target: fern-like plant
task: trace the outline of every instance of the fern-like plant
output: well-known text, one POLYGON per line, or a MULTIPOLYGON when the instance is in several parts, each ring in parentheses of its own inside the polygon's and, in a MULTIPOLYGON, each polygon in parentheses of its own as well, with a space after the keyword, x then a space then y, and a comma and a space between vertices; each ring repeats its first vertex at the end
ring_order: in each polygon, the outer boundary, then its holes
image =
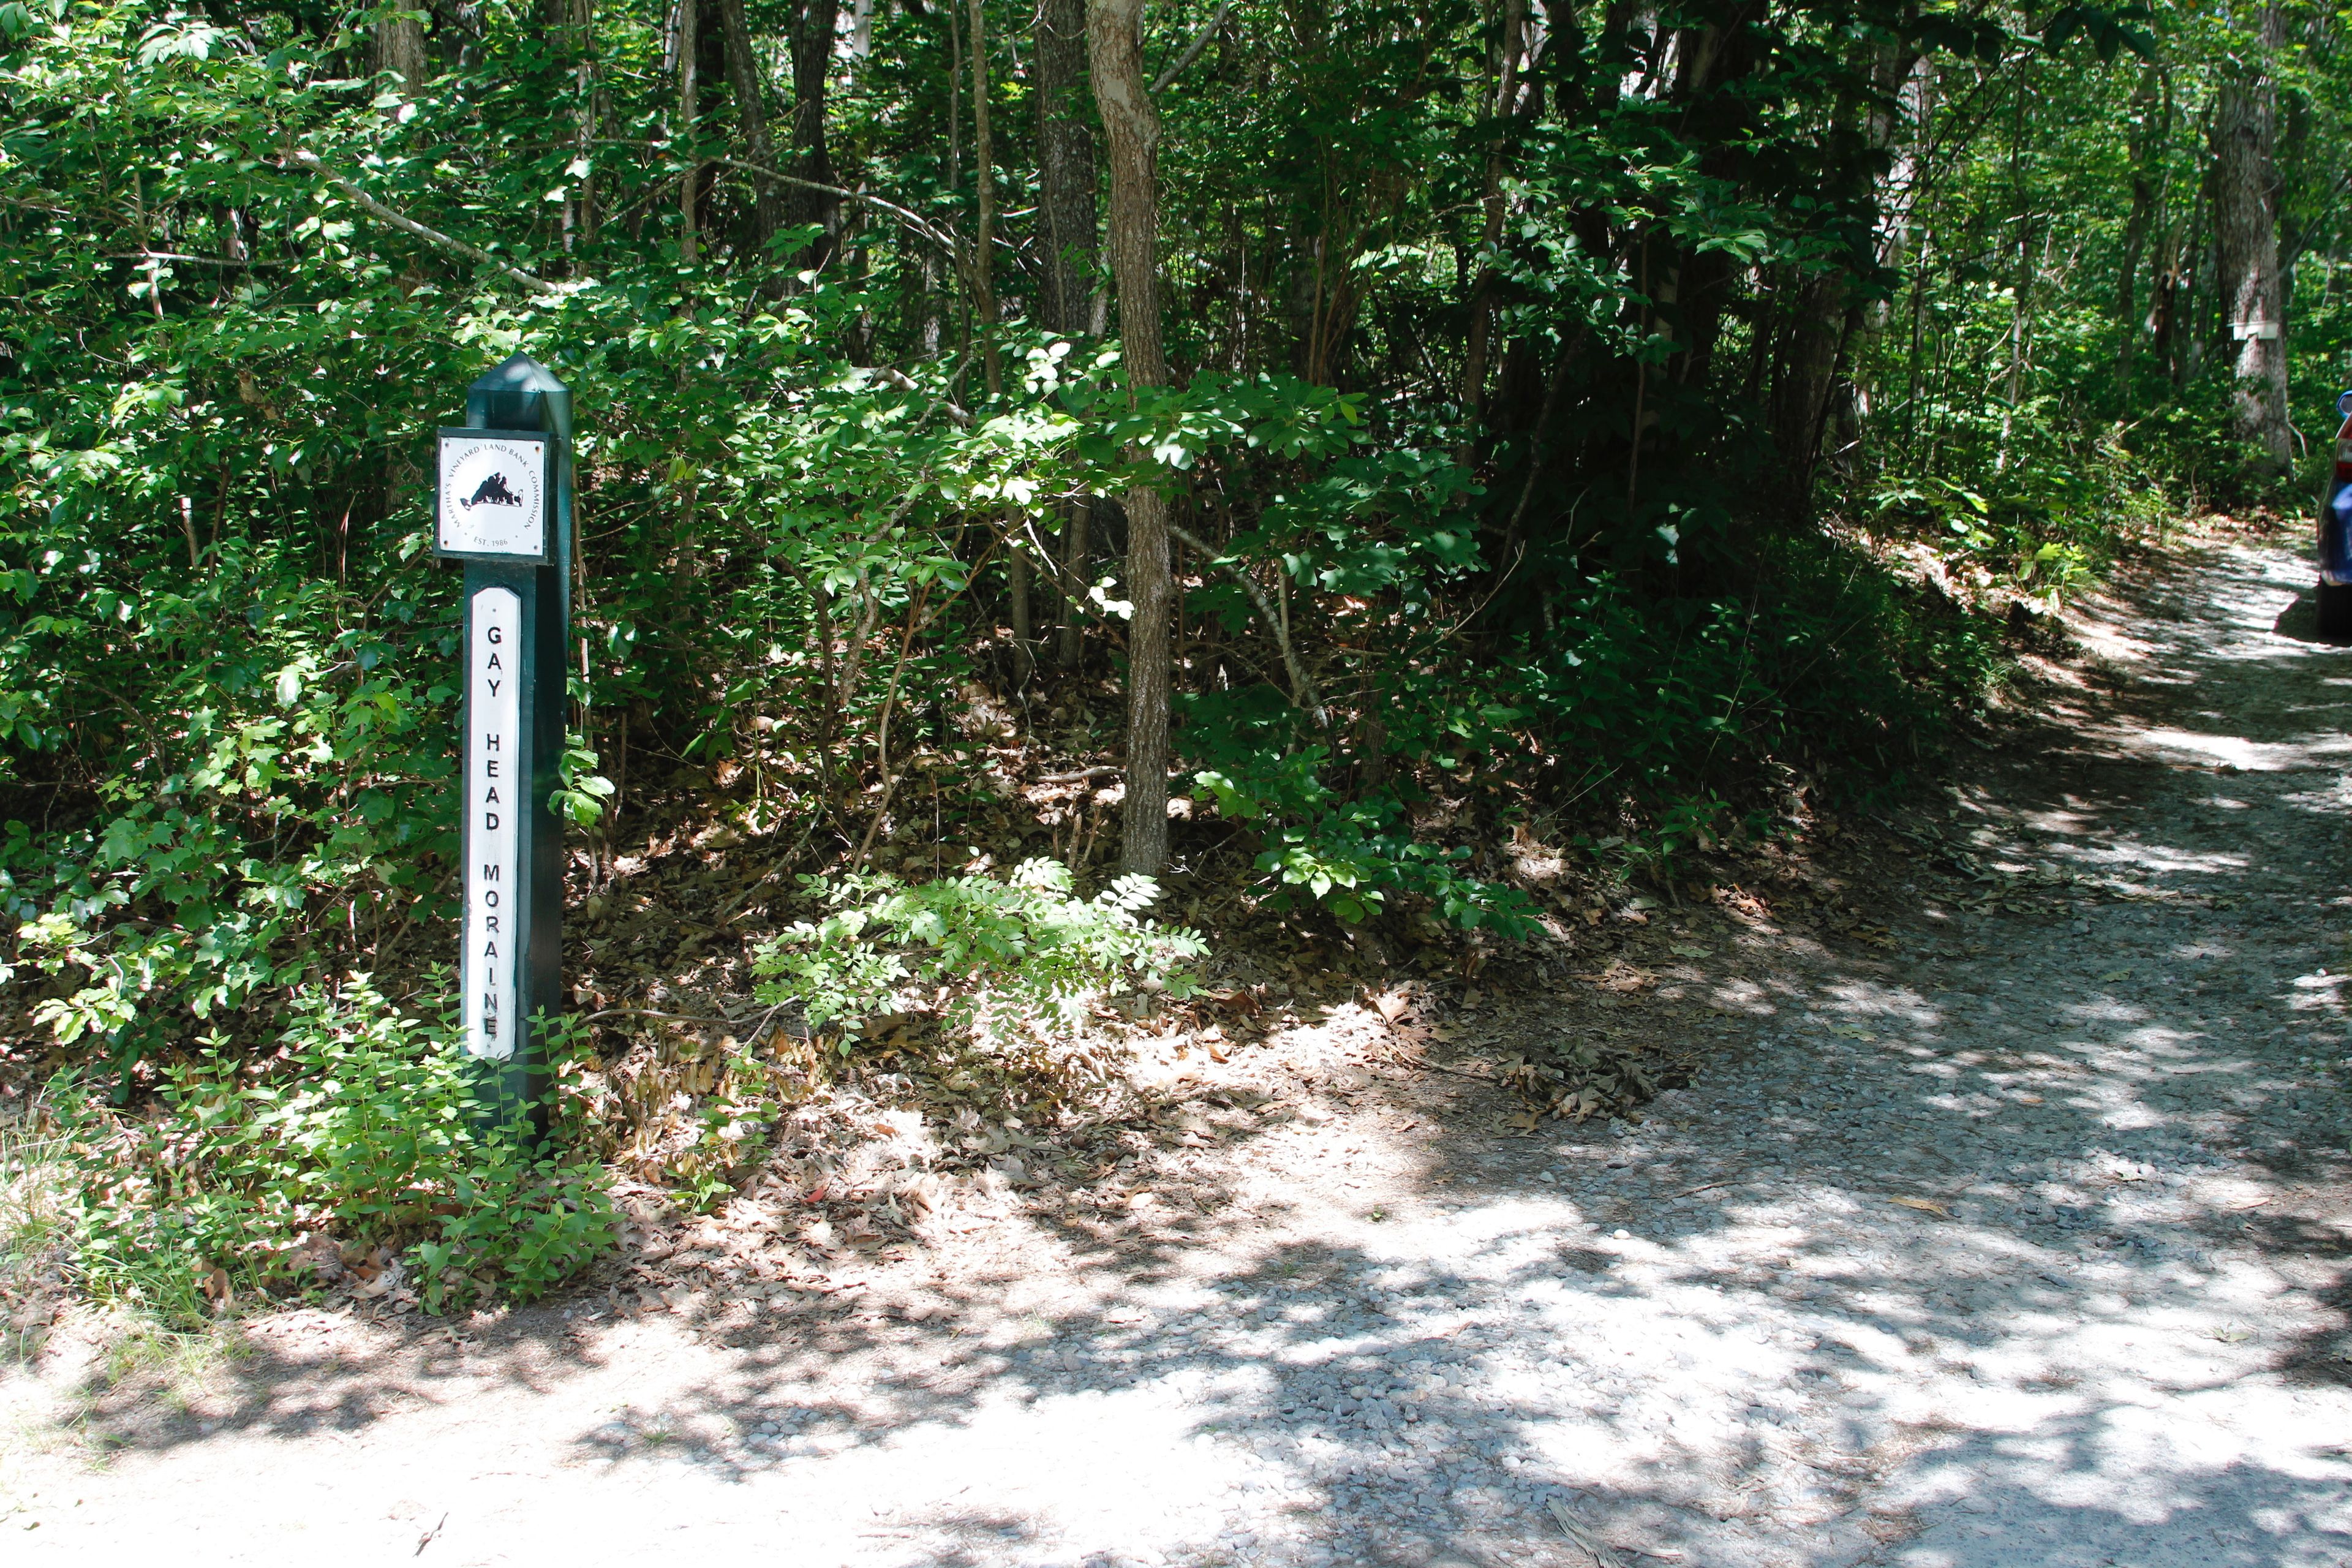
POLYGON ((835 879, 804 875, 803 888, 831 911, 818 921, 799 922, 761 946, 754 960, 761 998, 772 1004, 798 1003, 813 1027, 859 1023, 892 1008, 901 983, 948 988, 963 1014, 982 1004, 1008 1005, 1070 1025, 1100 995, 1135 989, 1188 995, 1193 984, 1189 965, 1207 952, 1201 936, 1189 929, 1163 927, 1142 916, 1160 892, 1150 876, 1122 876, 1092 900, 1075 896, 1070 869, 1056 860, 1033 858, 1002 879, 977 873, 913 884, 887 873, 858 873, 835 879))

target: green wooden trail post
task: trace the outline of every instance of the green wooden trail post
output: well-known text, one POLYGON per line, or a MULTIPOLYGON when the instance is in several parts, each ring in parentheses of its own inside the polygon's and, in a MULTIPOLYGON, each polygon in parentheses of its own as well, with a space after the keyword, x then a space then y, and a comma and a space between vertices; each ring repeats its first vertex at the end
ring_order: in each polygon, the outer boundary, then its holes
POLYGON ((562 1011, 562 835, 552 804, 564 740, 572 509, 572 395, 545 367, 519 353, 468 387, 465 427, 441 430, 436 502, 436 552, 465 563, 464 895, 460 968, 465 1049, 485 1068, 483 1088, 491 1114, 508 1127, 545 1134, 546 1051, 530 1022, 535 1013, 562 1011))

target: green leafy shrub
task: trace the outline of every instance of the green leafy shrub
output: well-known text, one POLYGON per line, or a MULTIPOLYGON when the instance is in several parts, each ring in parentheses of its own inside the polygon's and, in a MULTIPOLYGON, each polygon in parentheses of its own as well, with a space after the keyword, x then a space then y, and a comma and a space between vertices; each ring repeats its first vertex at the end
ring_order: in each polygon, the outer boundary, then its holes
POLYGON ((320 1267, 316 1237, 329 1237, 344 1255, 386 1247, 404 1260, 428 1310, 467 1300, 539 1297, 614 1243, 614 1215, 598 1167, 531 1153, 482 1122, 468 1063, 444 1026, 401 1016, 362 975, 331 994, 311 987, 299 994, 278 1062, 259 1069, 217 1048, 169 1072, 152 1117, 108 1111, 68 1081, 56 1085, 72 1163, 79 1169, 79 1268, 93 1293, 184 1320, 228 1286, 280 1291, 320 1267))
POLYGON ((893 1008, 895 989, 906 981, 954 992, 951 1011, 966 1022, 979 1022, 1002 1006, 1072 1024, 1097 996, 1127 988, 1189 995, 1193 984, 1188 965, 1207 952, 1198 933, 1142 918, 1160 890, 1151 877, 1122 876, 1092 900, 1076 897, 1069 868, 1050 858, 1032 858, 1002 879, 977 873, 910 885, 886 872, 800 879, 807 894, 832 910, 819 921, 799 922, 761 946, 754 961, 761 999, 774 1005, 797 1004, 814 1029, 843 1022, 852 1026, 893 1008))
POLYGON ((1517 889, 1472 877, 1462 864, 1470 852, 1418 840, 1402 800, 1386 791, 1349 799, 1323 784, 1320 774, 1330 760, 1325 748, 1314 747, 1285 755, 1266 752, 1228 759, 1226 769, 1201 769, 1194 781, 1221 816, 1253 826, 1262 846, 1255 863, 1269 880, 1272 907, 1284 910, 1303 894, 1348 924, 1360 923, 1375 915, 1394 893, 1426 898, 1450 923, 1466 931, 1486 928, 1517 940, 1534 930, 1535 908, 1517 889))

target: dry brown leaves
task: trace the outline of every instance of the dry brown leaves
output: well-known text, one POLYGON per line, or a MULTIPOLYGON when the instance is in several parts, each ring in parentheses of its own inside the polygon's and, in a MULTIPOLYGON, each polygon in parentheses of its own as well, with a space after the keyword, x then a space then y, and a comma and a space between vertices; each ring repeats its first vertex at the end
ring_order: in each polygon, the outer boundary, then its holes
POLYGON ((1578 976, 1599 989, 1621 994, 1631 994, 1655 985, 1659 976, 1619 957, 1600 973, 1578 976))
POLYGON ((1664 1089, 1688 1080, 1688 1064, 1612 1040, 1565 1037, 1519 1049, 1502 1061, 1496 1079, 1523 1103, 1514 1124, 1529 1132, 1547 1116, 1579 1121, 1596 1115, 1628 1116, 1664 1089))

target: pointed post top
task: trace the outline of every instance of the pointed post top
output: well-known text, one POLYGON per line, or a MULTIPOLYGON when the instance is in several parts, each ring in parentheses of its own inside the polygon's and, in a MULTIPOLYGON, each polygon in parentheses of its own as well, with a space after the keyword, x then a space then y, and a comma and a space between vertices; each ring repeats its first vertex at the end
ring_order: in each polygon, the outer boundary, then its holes
POLYGON ((526 394, 562 393, 570 390, 546 367, 524 353, 517 353, 476 381, 468 389, 469 394, 526 394))
POLYGON ((568 440, 572 431, 572 395, 569 388, 541 363, 519 352, 473 383, 467 390, 467 425, 475 428, 545 430, 568 440))

